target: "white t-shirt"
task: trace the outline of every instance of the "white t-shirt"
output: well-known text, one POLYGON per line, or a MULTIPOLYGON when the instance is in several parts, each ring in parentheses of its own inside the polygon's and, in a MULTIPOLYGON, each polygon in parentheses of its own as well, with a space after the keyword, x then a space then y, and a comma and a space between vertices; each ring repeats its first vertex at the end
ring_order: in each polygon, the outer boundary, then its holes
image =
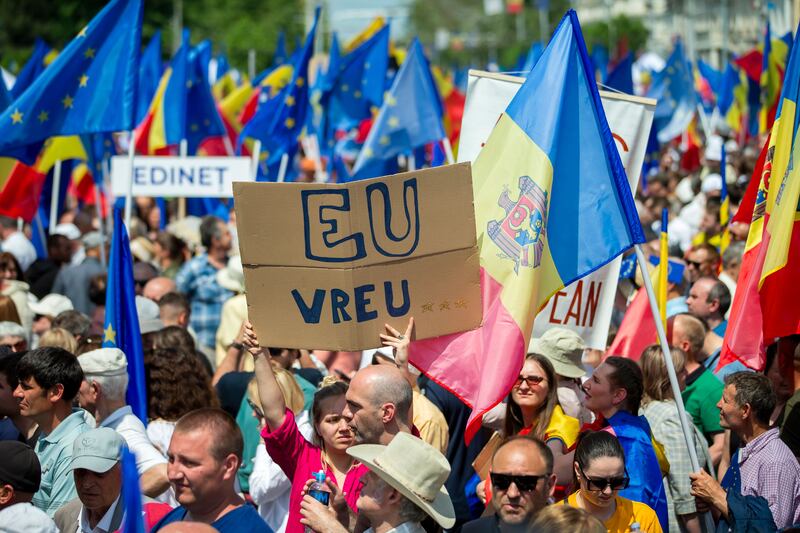
POLYGON ((144 425, 133 413, 131 406, 125 406, 118 409, 100 423, 98 427, 108 427, 118 432, 125 440, 129 449, 136 456, 137 470, 140 476, 154 466, 167 463, 166 459, 156 448, 150 440, 144 425))
MULTIPOLYGON (((254 467, 249 479, 249 491, 254 503, 257 504, 259 514, 274 532, 281 533, 285 531, 288 521, 289 503, 292 483, 277 464, 270 457, 262 440, 260 438, 254 461, 254 467)), ((313 431, 307 411, 302 411, 296 418, 296 423, 301 434, 311 443, 313 431)))

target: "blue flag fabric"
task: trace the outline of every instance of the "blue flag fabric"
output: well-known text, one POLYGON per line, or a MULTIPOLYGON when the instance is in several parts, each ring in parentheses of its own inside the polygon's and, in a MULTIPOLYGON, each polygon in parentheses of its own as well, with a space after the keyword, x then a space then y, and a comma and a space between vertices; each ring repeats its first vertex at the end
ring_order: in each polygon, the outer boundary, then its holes
POLYGON ((141 56, 139 72, 139 81, 137 93, 137 101, 136 124, 140 123, 144 118, 157 89, 162 73, 161 48, 161 31, 157 29, 141 56))
POLYGON ((607 68, 609 60, 609 53, 607 47, 598 44, 594 44, 592 49, 591 58, 590 58, 593 65, 594 72, 599 73, 600 77, 599 78, 602 83, 607 79, 607 68))
POLYGON ((142 16, 142 0, 112 0, 78 34, 55 60, 17 100, 0 115, 0 155, 14 157, 29 165, 33 164, 43 141, 52 136, 127 130, 133 129, 136 110, 136 96, 142 16))
POLYGON ((306 118, 310 108, 309 97, 308 66, 314 51, 314 43, 321 9, 316 8, 314 22, 302 48, 295 54, 292 77, 289 83, 279 94, 260 105, 252 118, 243 128, 238 139, 239 148, 246 138, 258 139, 262 142, 261 153, 262 162, 259 166, 259 179, 264 178, 271 180, 277 179, 277 173, 282 156, 286 154, 291 161, 296 153, 299 139, 306 122, 306 118))
POLYGON ((103 164, 113 156, 117 155, 112 133, 98 133, 81 135, 81 140, 83 144, 88 158, 87 163, 95 184, 103 184, 103 164))
POLYGON ((163 101, 164 133, 166 145, 175 145, 187 138, 187 107, 188 93, 187 88, 190 78, 189 54, 191 50, 189 30, 183 30, 182 44, 171 60, 170 64, 171 74, 164 92, 163 101))
POLYGON ((109 258, 106 303, 102 347, 116 347, 123 351, 127 357, 129 382, 126 399, 134 414, 147 424, 147 402, 144 372, 143 347, 135 301, 135 287, 133 275, 133 264, 128 236, 120 210, 114 209, 114 227, 109 258))
POLYGON ((720 82, 717 94, 717 100, 716 104, 722 117, 725 117, 727 113, 734 101, 735 94, 734 93, 735 88, 741 84, 741 75, 737 68, 735 68, 731 62, 728 62, 725 69, 721 75, 720 82))
POLYGON ((221 136, 226 134, 225 129, 214 100, 208 80, 208 61, 210 60, 211 42, 206 40, 201 43, 190 52, 188 60, 189 64, 187 75, 186 118, 187 122, 185 129, 189 155, 195 155, 201 142, 210 136, 221 136))
POLYGON ((278 66, 285 64, 288 60, 288 55, 286 47, 286 39, 285 32, 281 31, 278 36, 278 38, 273 63, 278 66))
POLYGON ((349 129, 370 116, 372 107, 379 107, 383 102, 388 64, 389 38, 389 25, 385 25, 369 39, 342 58, 340 68, 330 95, 329 118, 331 127, 349 129))
POLYGON ((632 73, 633 59, 633 53, 628 53, 608 74, 605 85, 611 88, 626 94, 633 94, 634 91, 632 73))
POLYGON ((718 99, 722 84, 723 74, 722 72, 716 69, 701 59, 697 59, 697 67, 702 77, 706 79, 712 91, 718 99))
POLYGON ((228 58, 225 54, 219 54, 216 58, 216 66, 215 81, 217 81, 227 74, 230 69, 228 58))
POLYGON ((125 533, 145 533, 142 509, 142 496, 141 492, 138 472, 136 466, 136 459, 133 453, 124 445, 122 452, 122 457, 121 461, 122 467, 122 496, 125 512, 124 525, 122 529, 125 533))
POLYGON ((683 51, 682 43, 678 41, 664 68, 653 76, 653 81, 647 96, 658 100, 654 116, 654 126, 658 133, 658 139, 661 143, 665 143, 682 134, 687 128, 694 116, 697 106, 696 94, 694 88, 693 78, 683 51))
POLYGON ((41 74, 45 69, 44 60, 51 49, 42 39, 37 37, 34 43, 34 48, 30 57, 20 71, 11 90, 12 100, 18 98, 41 74))
POLYGON ((542 54, 544 49, 540 42, 534 42, 531 46, 527 53, 523 62, 520 66, 519 70, 524 73, 525 77, 531 71, 542 54))
POLYGON ((354 179, 377 177, 362 171, 370 160, 386 160, 394 158, 401 153, 409 154, 415 149, 428 143, 441 140, 446 136, 441 119, 441 102, 420 43, 415 38, 389 92, 384 99, 383 105, 368 135, 354 167, 354 179))
POLYGON ((12 103, 13 99, 4 81, 0 75, 0 111, 4 110, 12 103))

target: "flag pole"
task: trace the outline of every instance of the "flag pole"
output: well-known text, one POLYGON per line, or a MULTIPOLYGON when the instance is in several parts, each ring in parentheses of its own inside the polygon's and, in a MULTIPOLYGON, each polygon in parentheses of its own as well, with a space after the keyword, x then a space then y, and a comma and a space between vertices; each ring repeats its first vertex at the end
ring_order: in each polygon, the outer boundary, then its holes
POLYGON ((407 171, 411 172, 416 170, 416 162, 414 153, 412 152, 407 158, 407 171))
POLYGON ((128 186, 126 191, 124 215, 125 226, 127 231, 130 231, 130 227, 132 210, 132 195, 134 171, 135 153, 134 131, 132 129, 129 134, 128 160, 129 164, 129 175, 128 186))
MULTIPOLYGON (((182 219, 186 217, 187 206, 187 202, 185 197, 179 197, 178 200, 178 218, 182 219)), ((186 158, 188 153, 188 141, 186 138, 182 138, 179 144, 179 158, 186 158)))
POLYGON ((452 147, 449 139, 446 135, 442 140, 443 145, 446 157, 448 164, 454 164, 455 160, 453 156, 452 147))
POLYGON ((257 181, 258 168, 261 148, 261 141, 255 139, 252 152, 252 159, 251 172, 253 181, 257 181))
POLYGON ((279 171, 277 179, 277 182, 284 182, 287 170, 288 164, 288 153, 284 153, 281 157, 279 171))
POLYGON ((94 183, 94 194, 98 219, 98 223, 101 242, 100 252, 101 264, 104 269, 107 263, 106 260, 106 237, 104 231, 104 224, 102 212, 100 186, 100 182, 96 181, 94 183))
MULTIPOLYGON (((664 325, 659 318, 660 313, 654 290, 650 278, 647 274, 647 264, 640 244, 634 244, 638 264, 642 271, 644 285, 656 327, 657 335, 662 352, 678 412, 678 416, 684 438, 688 450, 691 465, 694 472, 701 470, 694 443, 693 435, 690 428, 676 373, 672 359, 664 325)), ((709 513, 704 513, 706 531, 714 531, 713 521, 709 513)))
POLYGON ((62 164, 61 160, 56 160, 54 166, 52 187, 50 211, 50 217, 49 224, 50 232, 52 232, 57 224, 58 212, 58 202, 60 194, 61 168, 62 164))

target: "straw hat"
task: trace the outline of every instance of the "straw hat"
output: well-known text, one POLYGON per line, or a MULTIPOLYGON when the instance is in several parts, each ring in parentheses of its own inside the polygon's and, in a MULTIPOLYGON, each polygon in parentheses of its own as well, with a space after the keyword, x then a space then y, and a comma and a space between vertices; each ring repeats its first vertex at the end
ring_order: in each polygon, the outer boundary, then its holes
POLYGON ((419 507, 445 529, 450 528, 455 524, 455 512, 449 495, 444 485, 450 473, 450 466, 445 457, 437 450, 420 439, 407 433, 398 433, 387 446, 370 444, 358 445, 348 448, 347 453, 368 467, 368 469, 419 507))

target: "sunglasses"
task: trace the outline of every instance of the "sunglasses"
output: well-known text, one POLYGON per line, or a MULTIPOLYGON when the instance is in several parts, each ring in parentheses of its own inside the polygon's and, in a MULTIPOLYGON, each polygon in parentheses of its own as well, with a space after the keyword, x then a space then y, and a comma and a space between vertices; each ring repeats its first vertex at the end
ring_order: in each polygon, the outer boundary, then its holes
POLYGON ((530 387, 541 384, 544 381, 546 381, 546 377, 534 375, 528 376, 519 375, 515 382, 514 387, 517 388, 521 385, 523 381, 530 387))
POLYGON ((698 269, 705 263, 696 261, 686 260, 686 262, 687 266, 691 266, 697 269, 698 269))
POLYGON ((613 491, 626 489, 629 486, 630 480, 626 472, 625 476, 614 478, 591 478, 585 474, 582 468, 578 467, 582 476, 587 481, 587 490, 602 492, 608 487, 613 491))
POLYGON ((510 487, 511 483, 514 483, 519 491, 523 492, 527 492, 535 490, 539 480, 545 478, 546 475, 539 476, 531 475, 519 475, 503 474, 492 472, 490 476, 493 487, 499 490, 506 490, 510 487))

